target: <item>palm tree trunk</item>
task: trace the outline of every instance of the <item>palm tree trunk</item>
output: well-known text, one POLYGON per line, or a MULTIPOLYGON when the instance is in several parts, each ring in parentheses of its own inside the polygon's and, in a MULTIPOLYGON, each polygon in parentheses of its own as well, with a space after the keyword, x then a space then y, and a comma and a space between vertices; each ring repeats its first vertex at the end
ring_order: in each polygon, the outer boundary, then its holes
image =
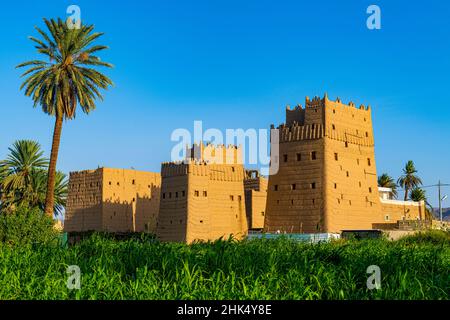
POLYGON ((47 189, 45 207, 45 213, 51 217, 53 217, 54 209, 54 191, 55 185, 56 167, 59 150, 63 121, 63 116, 56 116, 56 118, 53 136, 52 146, 49 166, 48 173, 47 189))
POLYGON ((408 197, 408 189, 409 188, 405 187, 405 192, 404 201, 407 201, 408 197))

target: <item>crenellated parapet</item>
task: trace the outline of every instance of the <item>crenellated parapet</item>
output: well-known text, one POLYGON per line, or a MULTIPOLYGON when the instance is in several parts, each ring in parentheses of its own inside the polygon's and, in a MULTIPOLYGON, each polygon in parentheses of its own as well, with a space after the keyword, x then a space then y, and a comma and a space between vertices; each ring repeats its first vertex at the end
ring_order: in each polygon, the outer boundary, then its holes
POLYGON ((320 123, 319 124, 305 125, 300 125, 294 122, 291 126, 283 125, 279 126, 280 143, 286 142, 306 140, 311 140, 320 139, 324 137, 324 125, 320 123))
POLYGON ((199 144, 195 143, 192 147, 186 147, 186 159, 191 160, 202 161, 207 163, 228 164, 242 164, 242 150, 241 146, 229 145, 225 146, 224 144, 216 145, 209 143, 205 144, 201 141, 199 144))

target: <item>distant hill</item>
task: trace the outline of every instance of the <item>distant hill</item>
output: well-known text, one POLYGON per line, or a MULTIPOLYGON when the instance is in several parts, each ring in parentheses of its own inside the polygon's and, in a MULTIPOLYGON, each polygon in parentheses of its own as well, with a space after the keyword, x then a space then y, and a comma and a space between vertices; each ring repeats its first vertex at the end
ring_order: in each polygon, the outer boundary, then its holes
MULTIPOLYGON (((443 220, 448 221, 450 221, 450 208, 444 208, 442 209, 443 215, 443 220)), ((438 208, 434 208, 434 214, 437 219, 441 218, 440 217, 439 214, 439 210, 438 208)))

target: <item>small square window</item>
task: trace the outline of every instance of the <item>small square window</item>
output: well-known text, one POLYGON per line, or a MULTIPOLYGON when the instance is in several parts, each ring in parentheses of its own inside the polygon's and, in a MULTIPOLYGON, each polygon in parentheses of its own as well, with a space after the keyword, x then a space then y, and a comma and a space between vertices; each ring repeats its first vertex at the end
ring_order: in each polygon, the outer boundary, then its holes
POLYGON ((384 220, 386 221, 390 221, 390 216, 389 215, 385 215, 384 220))

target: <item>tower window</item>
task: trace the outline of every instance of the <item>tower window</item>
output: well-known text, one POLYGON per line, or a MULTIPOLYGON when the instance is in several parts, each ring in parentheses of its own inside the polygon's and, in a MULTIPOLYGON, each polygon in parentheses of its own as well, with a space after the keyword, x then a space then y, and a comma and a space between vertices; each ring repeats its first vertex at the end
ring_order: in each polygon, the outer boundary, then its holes
POLYGON ((163 199, 167 198, 166 197, 166 193, 163 193, 163 199))
POLYGON ((296 190, 296 184, 292 184, 291 189, 292 190, 296 190))
POLYGON ((175 192, 175 197, 178 198, 178 192, 175 192))
POLYGON ((346 140, 345 145, 345 147, 348 148, 348 142, 346 140))
POLYGON ((297 158, 297 161, 301 161, 301 154, 299 153, 296 154, 297 158))
POLYGON ((274 191, 278 191, 278 185, 274 185, 274 191))
POLYGON ((203 196, 206 197, 207 197, 207 191, 203 191, 203 196))
POLYGON ((311 154, 311 158, 312 160, 316 160, 317 156, 316 158, 316 151, 312 151, 311 154))
POLYGON ((367 159, 368 166, 371 166, 371 160, 372 159, 368 158, 367 159))
POLYGON ((336 125, 332 124, 332 129, 335 130, 335 126, 336 125))
POLYGON ((367 138, 369 135, 367 131, 366 132, 365 134, 367 138))
POLYGON ((334 183, 334 189, 337 189, 337 183, 334 183))
POLYGON ((132 185, 135 185, 135 180, 133 179, 132 181, 132 185))
POLYGON ((287 162, 288 160, 288 155, 286 154, 284 155, 283 156, 284 162, 287 162))
POLYGON ((242 199, 241 195, 238 195, 238 201, 240 202, 242 199))
POLYGON ((349 177, 349 171, 346 171, 346 176, 349 177))
POLYGON ((314 182, 312 183, 311 184, 311 189, 315 189, 316 187, 316 183, 314 182))
POLYGON ((357 165, 359 165, 360 164, 359 157, 357 160, 357 165))
POLYGON ((233 201, 234 201, 234 196, 232 195, 230 195, 230 200, 233 201))
POLYGON ((182 193, 182 197, 185 197, 185 191, 183 189, 182 193))
POLYGON ((338 153, 334 153, 334 157, 335 161, 338 161, 338 153))
POLYGON ((369 187, 369 193, 372 193, 372 189, 373 188, 369 187))
POLYGON ((199 191, 195 190, 197 191, 194 191, 194 194, 197 198, 199 195, 199 191))

